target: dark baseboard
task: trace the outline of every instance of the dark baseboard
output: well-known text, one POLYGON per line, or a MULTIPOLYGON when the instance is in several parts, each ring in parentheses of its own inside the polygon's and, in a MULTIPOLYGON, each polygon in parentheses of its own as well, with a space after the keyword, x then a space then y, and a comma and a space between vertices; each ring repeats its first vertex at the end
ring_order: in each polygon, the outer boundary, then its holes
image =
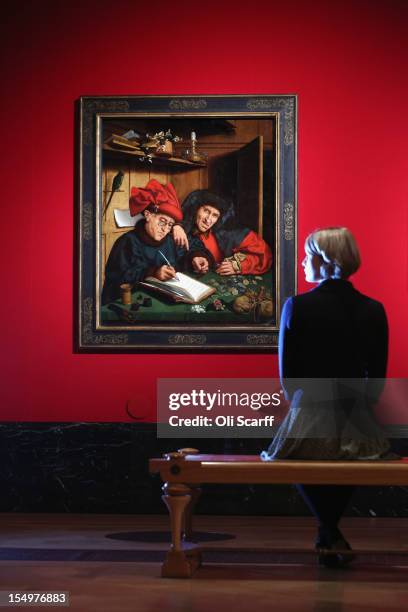
MULTIPOLYGON (((148 459, 178 448, 192 446, 208 453, 256 454, 268 445, 268 441, 252 439, 157 439, 155 424, 123 423, 0 423, 0 483, 1 489, 0 512, 45 512, 159 514, 167 512, 161 500, 161 482, 158 476, 148 474, 148 459)), ((286 485, 267 486, 255 485, 205 485, 197 509, 198 514, 307 516, 308 512, 294 488, 286 485)), ((347 514, 351 516, 368 516, 401 517, 408 516, 406 492, 402 487, 358 487, 347 514)), ((395 427, 391 436, 393 450, 408 456, 408 441, 402 431, 399 439, 395 427)))

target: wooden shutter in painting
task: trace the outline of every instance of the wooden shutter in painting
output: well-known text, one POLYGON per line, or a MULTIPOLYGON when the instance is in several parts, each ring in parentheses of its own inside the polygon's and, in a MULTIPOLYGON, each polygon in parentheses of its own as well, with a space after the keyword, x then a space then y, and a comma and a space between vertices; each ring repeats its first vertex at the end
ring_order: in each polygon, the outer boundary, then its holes
POLYGON ((263 136, 259 136, 240 149, 237 153, 237 184, 236 207, 237 217, 240 225, 247 227, 255 231, 261 236, 263 235, 263 136))

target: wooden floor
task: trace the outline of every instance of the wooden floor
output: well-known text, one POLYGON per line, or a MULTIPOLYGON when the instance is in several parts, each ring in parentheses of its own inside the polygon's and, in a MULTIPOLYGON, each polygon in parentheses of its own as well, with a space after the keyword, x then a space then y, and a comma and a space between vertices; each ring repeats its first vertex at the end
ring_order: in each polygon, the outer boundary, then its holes
POLYGON ((346 536, 360 553, 353 566, 345 570, 330 570, 317 567, 313 551, 314 525, 312 519, 264 517, 197 517, 195 525, 197 539, 204 548, 204 564, 191 580, 160 579, 160 563, 168 546, 168 524, 166 516, 94 515, 34 515, 2 514, 0 522, 0 591, 36 591, 41 590, 70 591, 70 610, 89 612, 109 611, 184 612, 218 612, 308 611, 319 612, 364 611, 400 611, 408 609, 408 519, 345 519, 342 526, 346 536))

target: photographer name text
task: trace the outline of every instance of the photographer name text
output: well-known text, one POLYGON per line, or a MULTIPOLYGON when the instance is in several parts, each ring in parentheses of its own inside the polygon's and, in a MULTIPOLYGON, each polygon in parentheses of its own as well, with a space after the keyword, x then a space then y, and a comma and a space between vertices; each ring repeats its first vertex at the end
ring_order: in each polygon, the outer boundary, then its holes
POLYGON ((250 418, 242 416, 222 415, 213 418, 207 416, 199 415, 189 418, 172 415, 168 421, 170 426, 177 427, 232 427, 236 426, 241 427, 266 427, 273 426, 274 416, 272 415, 256 418, 250 418))

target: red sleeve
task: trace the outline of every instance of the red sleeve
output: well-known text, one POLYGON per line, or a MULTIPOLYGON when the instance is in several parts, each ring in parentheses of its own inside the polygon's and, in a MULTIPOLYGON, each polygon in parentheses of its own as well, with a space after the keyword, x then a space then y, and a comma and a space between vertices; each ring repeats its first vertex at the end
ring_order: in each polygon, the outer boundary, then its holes
POLYGON ((233 249, 234 253, 240 252, 247 256, 241 262, 241 270, 243 274, 262 274, 268 271, 272 265, 272 256, 271 249, 264 240, 253 231, 250 231, 241 243, 241 244, 233 249))

